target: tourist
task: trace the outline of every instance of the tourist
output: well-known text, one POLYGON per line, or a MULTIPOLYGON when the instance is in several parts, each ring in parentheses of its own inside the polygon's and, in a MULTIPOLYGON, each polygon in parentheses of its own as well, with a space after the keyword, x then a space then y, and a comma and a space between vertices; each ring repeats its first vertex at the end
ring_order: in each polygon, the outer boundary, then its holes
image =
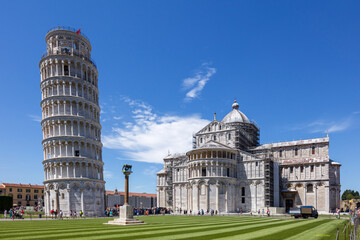
POLYGON ((243 212, 243 209, 241 207, 240 209, 240 214, 244 213, 243 212))
POLYGON ((80 210, 80 217, 81 219, 83 215, 83 211, 81 210, 80 210))
POLYGON ((57 209, 54 213, 55 215, 55 220, 57 217, 58 211, 57 209))
POLYGON ((7 210, 4 210, 4 217, 6 220, 7 216, 7 210))
POLYGON ((73 218, 76 218, 77 216, 77 214, 75 210, 73 213, 73 218))
POLYGON ((52 220, 54 215, 54 210, 53 208, 50 212, 51 214, 51 215, 52 220))
POLYGON ((267 208, 267 216, 270 217, 270 210, 271 209, 267 208))
POLYGON ((262 212, 261 216, 263 217, 265 213, 263 208, 262 210, 261 214, 262 212))

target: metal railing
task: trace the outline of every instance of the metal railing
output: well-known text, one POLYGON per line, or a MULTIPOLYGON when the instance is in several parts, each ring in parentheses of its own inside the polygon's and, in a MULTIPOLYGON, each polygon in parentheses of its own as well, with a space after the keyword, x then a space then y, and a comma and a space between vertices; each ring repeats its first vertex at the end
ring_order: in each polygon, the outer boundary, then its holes
POLYGON ((49 55, 47 51, 42 54, 41 59, 42 59, 48 56, 59 55, 78 56, 76 57, 78 57, 89 62, 95 66, 97 69, 97 66, 95 62, 92 58, 86 57, 86 56, 75 52, 67 51, 56 51, 56 53, 50 53, 49 55))
MULTIPOLYGON (((73 32, 77 33, 76 32, 80 29, 76 29, 71 27, 61 26, 56 26, 58 27, 54 27, 47 31, 49 32, 46 33, 52 32, 50 31, 61 30, 65 30, 73 32)), ((89 38, 84 34, 80 32, 79 34, 85 38, 90 42, 89 38)))

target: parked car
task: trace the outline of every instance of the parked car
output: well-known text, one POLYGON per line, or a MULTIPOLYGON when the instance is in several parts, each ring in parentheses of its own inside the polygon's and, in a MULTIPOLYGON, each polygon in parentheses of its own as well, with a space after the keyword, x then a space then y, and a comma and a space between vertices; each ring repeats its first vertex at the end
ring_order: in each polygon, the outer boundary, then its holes
POLYGON ((302 206, 299 208, 290 208, 289 213, 290 214, 296 218, 297 218, 301 217, 307 219, 305 218, 311 217, 318 218, 318 213, 316 209, 312 206, 302 206))

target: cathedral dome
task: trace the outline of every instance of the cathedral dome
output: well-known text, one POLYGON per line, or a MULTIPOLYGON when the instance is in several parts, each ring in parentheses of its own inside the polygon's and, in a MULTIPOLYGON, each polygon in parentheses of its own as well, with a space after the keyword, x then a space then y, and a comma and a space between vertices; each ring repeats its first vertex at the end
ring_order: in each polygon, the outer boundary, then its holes
POLYGON ((224 123, 230 123, 237 122, 250 123, 249 119, 240 111, 238 110, 239 106, 239 105, 235 100, 233 105, 232 106, 233 110, 225 116, 223 120, 221 121, 224 123))

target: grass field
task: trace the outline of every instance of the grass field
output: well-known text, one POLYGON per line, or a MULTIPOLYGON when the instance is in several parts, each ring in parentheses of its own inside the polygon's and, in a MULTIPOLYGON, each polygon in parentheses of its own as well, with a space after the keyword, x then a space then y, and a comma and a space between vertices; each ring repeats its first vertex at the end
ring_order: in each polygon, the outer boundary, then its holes
POLYGON ((278 220, 275 218, 244 217, 196 216, 147 216, 138 218, 148 223, 147 225, 125 226, 102 225, 112 219, 108 218, 94 219, 60 220, 36 221, 0 221, 0 238, 3 239, 208 239, 264 239, 269 240, 274 239, 278 240, 283 239, 303 239, 307 240, 316 239, 335 239, 337 228, 343 229, 346 220, 315 219, 301 220, 278 220))

